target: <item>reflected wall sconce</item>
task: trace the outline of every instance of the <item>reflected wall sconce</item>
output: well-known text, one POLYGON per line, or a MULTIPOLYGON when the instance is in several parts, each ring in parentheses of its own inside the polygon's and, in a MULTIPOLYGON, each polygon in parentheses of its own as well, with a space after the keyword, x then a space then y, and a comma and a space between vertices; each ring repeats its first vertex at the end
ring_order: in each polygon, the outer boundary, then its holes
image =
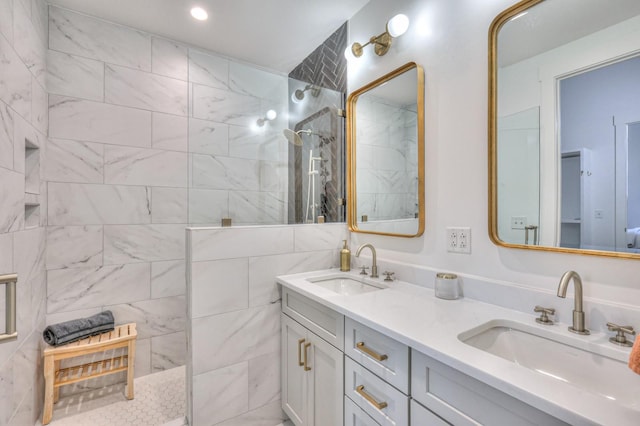
POLYGON ((317 97, 319 94, 321 89, 319 86, 308 84, 310 85, 306 85, 304 89, 298 89, 292 94, 291 99, 296 104, 301 102, 305 97, 305 92, 309 91, 313 97, 317 97))
POLYGON ((260 118, 256 121, 256 125, 260 127, 263 127, 266 122, 274 120, 277 116, 277 114, 275 110, 272 109, 267 111, 265 116, 264 118, 260 118))
POLYGON ((362 56, 364 47, 370 44, 374 44, 374 52, 379 56, 383 56, 389 51, 393 39, 402 35, 406 32, 409 26, 409 18, 403 14, 396 15, 387 22, 385 32, 376 36, 372 36, 368 42, 363 44, 356 42, 345 50, 345 56, 349 59, 352 57, 358 58, 362 56))

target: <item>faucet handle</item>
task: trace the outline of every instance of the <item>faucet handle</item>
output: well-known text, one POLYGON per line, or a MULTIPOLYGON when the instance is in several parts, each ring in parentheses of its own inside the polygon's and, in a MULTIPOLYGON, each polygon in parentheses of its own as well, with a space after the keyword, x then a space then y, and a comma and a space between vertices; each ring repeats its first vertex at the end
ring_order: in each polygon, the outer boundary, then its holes
POLYGON ((367 271, 366 270, 370 268, 367 266, 360 266, 361 270, 360 275, 368 275, 367 271))
POLYGON ((636 333, 633 327, 629 325, 623 326, 618 325, 607 321, 607 327, 609 331, 613 331, 618 332, 616 336, 609 339, 610 342, 620 346, 631 347, 634 343, 627 340, 625 333, 635 335, 636 333))
POLYGON ((541 316, 538 318, 536 318, 536 322, 537 322, 544 325, 552 325, 554 322, 550 319, 549 319, 548 315, 554 315, 555 313, 555 309, 553 308, 546 308, 538 305, 534 307, 534 312, 541 313, 541 316))
POLYGON ((389 281, 387 282, 394 281, 394 277, 395 273, 394 272, 384 271, 383 274, 387 277, 385 277, 384 281, 389 281))

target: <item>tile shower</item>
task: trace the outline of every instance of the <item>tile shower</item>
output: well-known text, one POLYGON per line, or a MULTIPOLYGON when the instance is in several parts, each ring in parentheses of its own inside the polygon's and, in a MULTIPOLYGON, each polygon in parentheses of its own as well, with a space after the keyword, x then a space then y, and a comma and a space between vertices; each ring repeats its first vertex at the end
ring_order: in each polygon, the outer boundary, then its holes
MULTIPOLYGON (((3 270, 19 272, 19 341, 0 347, 0 395, 2 424, 33 423, 41 409, 40 333, 45 324, 88 315, 110 308, 119 322, 137 321, 139 333, 136 361, 137 377, 186 364, 186 337, 185 226, 219 226, 221 218, 231 217, 234 225, 270 225, 288 223, 290 147, 281 131, 288 126, 289 78, 128 27, 113 24, 34 0, 13 0, 0 4, 0 54, 9 66, 0 68, 0 193, 5 201, 0 213, 0 264, 3 270), (255 122, 271 108, 279 112, 278 118, 259 129, 255 122), (25 150, 38 153, 38 163, 25 159, 25 150), (39 187, 34 184, 28 169, 38 170, 39 187), (14 378, 14 371, 29 372, 14 378), (25 221, 26 203, 31 207, 25 221)), ((86 390, 92 383, 64 388, 62 394, 86 390)), ((342 144, 342 134, 332 139, 342 144)))

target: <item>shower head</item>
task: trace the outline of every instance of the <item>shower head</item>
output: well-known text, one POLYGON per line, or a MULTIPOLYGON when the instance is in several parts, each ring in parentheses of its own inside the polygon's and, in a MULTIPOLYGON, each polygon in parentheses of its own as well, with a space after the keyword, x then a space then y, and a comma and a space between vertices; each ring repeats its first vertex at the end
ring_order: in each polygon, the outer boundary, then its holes
POLYGON ((283 129, 283 133, 287 140, 292 144, 296 146, 303 146, 303 141, 300 135, 302 134, 315 135, 311 130, 307 129, 303 129, 298 131, 294 131, 290 129, 286 128, 287 129, 283 129))

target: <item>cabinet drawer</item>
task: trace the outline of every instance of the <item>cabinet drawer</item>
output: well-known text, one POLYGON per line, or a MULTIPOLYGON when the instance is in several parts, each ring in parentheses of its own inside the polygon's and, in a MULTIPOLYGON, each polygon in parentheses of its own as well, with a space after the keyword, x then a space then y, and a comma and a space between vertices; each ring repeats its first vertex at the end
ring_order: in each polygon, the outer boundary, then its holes
POLYGON ((450 423, 457 425, 504 424, 513 425, 565 425, 565 423, 535 408, 492 387, 445 365, 419 352, 412 350, 411 359, 411 396, 430 410, 450 423))
POLYGON ((386 426, 403 426, 408 424, 408 397, 348 357, 345 357, 345 374, 344 393, 361 408, 375 420, 378 424, 386 426))
POLYGON ((342 350, 344 345, 344 316, 326 307, 299 294, 283 288, 282 303, 282 311, 319 336, 337 348, 342 350))
POLYGON ((363 410, 347 397, 345 395, 344 400, 344 407, 345 411, 344 416, 344 426, 381 426, 376 422, 363 410))
POLYGON ((410 410, 411 426, 450 426, 450 424, 439 417, 426 408, 421 405, 412 399, 410 402, 410 410))
POLYGON ((409 347, 349 318, 345 318, 345 334, 344 353, 374 373, 406 394, 409 394, 409 347), (386 359, 381 360, 379 355, 386 359))

